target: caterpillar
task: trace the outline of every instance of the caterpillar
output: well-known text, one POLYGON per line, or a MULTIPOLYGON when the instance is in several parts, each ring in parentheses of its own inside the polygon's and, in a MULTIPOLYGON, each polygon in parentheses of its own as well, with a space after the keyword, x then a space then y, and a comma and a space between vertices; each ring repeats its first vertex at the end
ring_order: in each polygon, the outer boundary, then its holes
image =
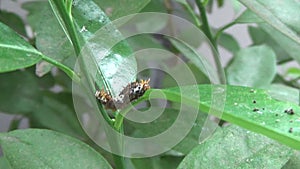
POLYGON ((149 86, 150 79, 146 80, 139 80, 141 81, 132 82, 125 87, 124 88, 117 97, 113 98, 110 94, 104 91, 104 89, 100 90, 101 91, 97 90, 95 93, 95 97, 99 100, 101 104, 105 106, 106 109, 110 109, 114 111, 117 109, 121 109, 125 107, 131 102, 137 99, 143 95, 149 88, 150 90, 150 84, 149 86))

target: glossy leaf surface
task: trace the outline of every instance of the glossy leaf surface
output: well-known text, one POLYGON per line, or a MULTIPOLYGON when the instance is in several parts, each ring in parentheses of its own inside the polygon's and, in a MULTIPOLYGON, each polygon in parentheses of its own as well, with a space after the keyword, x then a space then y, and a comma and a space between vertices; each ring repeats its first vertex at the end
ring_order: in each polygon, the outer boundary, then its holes
POLYGON ((254 1, 250 0, 240 0, 240 2, 244 4, 249 10, 247 10, 235 21, 238 23, 259 23, 259 24, 278 44, 285 49, 285 51, 299 63, 300 63, 300 58, 298 54, 299 53, 300 37, 298 36, 300 31, 300 27, 298 26, 299 20, 299 15, 298 11, 300 10, 300 6, 298 2, 293 0, 282 1, 280 0, 258 0, 254 1))
MULTIPOLYGON (((75 62, 75 54, 72 46, 70 41, 67 37, 61 26, 58 21, 57 21, 53 12, 51 9, 49 2, 45 1, 43 2, 30 2, 23 4, 23 8, 29 11, 28 18, 29 23, 35 33, 36 45, 37 49, 47 56, 72 68, 75 62)), ((49 72, 54 66, 50 64, 45 61, 41 61, 37 66, 36 71, 37 75, 42 76, 49 72)))
POLYGON ((107 161, 98 153, 90 147, 84 143, 71 137, 52 131, 48 130, 36 129, 28 129, 24 130, 18 130, 7 133, 0 133, 0 143, 2 148, 4 152, 5 157, 13 168, 27 169, 29 168, 33 169, 48 168, 74 168, 82 169, 84 168, 88 169, 93 168, 111 168, 107 161))
POLYGON ((2 72, 6 72, 15 70, 28 67, 37 63, 41 58, 41 53, 38 51, 27 42, 23 39, 15 32, 5 25, 1 23, 0 24, 0 57, 0 73, 2 72))
POLYGON ((235 55, 232 62, 228 67, 226 71, 228 83, 232 85, 248 86, 253 87, 261 87, 265 86, 270 85, 276 73, 276 58, 275 54, 271 48, 267 46, 256 46, 250 47, 239 51, 235 55))
POLYGON ((285 146, 281 145, 274 141, 268 138, 235 126, 231 126, 220 130, 215 133, 215 135, 205 142, 197 146, 182 162, 179 166, 178 169, 189 168, 224 168, 228 169, 233 168, 244 168, 242 169, 259 168, 280 169, 288 160, 292 153, 290 149, 285 146))
MULTIPOLYGON (((162 89, 162 91, 166 96, 168 100, 176 102, 183 102, 183 103, 196 108, 200 105, 200 110, 207 113, 212 108, 218 110, 220 109, 220 104, 216 105, 212 105, 212 95, 214 99, 222 99, 225 93, 227 98, 223 101, 225 105, 224 110, 219 110, 223 112, 223 113, 221 118, 229 122, 240 126, 244 128, 267 136, 291 147, 300 150, 300 123, 299 119, 300 115, 300 107, 294 104, 290 103, 277 101, 268 95, 267 91, 245 87, 214 85, 200 85, 198 86, 199 91, 195 91, 195 86, 186 86, 179 88, 174 88, 162 89), (195 100, 195 92, 199 92, 200 96, 200 100, 195 100), (294 114, 289 112, 292 108, 294 114), (183 89, 184 93, 180 93, 183 89)), ((159 95, 152 94, 150 98, 160 98, 159 95)), ((144 99, 152 92, 146 92, 144 99)))

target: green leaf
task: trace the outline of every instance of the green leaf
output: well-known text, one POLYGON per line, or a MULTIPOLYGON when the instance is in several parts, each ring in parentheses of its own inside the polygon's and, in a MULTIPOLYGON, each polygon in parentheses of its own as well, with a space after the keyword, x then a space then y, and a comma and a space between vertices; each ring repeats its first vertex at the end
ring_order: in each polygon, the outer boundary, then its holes
POLYGON ((73 108, 72 95, 69 93, 57 93, 57 94, 49 92, 43 92, 43 96, 39 105, 38 109, 34 110, 32 114, 30 114, 30 120, 32 127, 40 127, 47 128, 64 133, 65 134, 80 138, 84 137, 85 134, 80 125, 75 111, 73 108))
POLYGON ((136 24, 136 28, 138 31, 139 32, 148 32, 146 31, 150 30, 154 32, 158 32, 163 30, 167 25, 168 21, 167 17, 159 17, 161 18, 154 17, 151 17, 147 18, 147 20, 139 20, 136 24))
MULTIPOLYGON (((264 31, 268 33, 268 35, 272 37, 285 51, 288 55, 294 59, 299 63, 300 63, 300 56, 299 54, 300 50, 299 45, 300 47, 300 43, 297 43, 292 40, 283 34, 272 27, 266 24, 259 24, 259 25, 264 31)), ((300 30, 299 31, 300 33, 300 30)))
POLYGON ((224 4, 224 0, 217 0, 218 7, 222 7, 224 4))
POLYGON ((289 55, 284 48, 281 47, 278 42, 277 42, 261 28, 259 27, 248 26, 248 31, 253 42, 253 46, 260 45, 264 44, 267 45, 272 48, 275 53, 276 53, 277 61, 278 62, 284 61, 290 58, 289 55))
POLYGON ((34 48, 27 42, 23 39, 16 33, 8 27, 0 22, 0 57, 0 73, 2 72, 6 72, 15 70, 28 67, 37 63, 41 58, 41 53, 34 48))
POLYGON ((147 166, 146 168, 149 169, 176 169, 180 162, 181 162, 182 158, 182 157, 169 156, 163 155, 165 156, 159 156, 147 158, 132 158, 131 161, 133 165, 136 169, 145 168, 147 166))
MULTIPOLYGON (((300 38, 298 35, 300 31, 299 23, 300 19, 298 11, 300 10, 300 6, 299 3, 293 0, 287 0, 283 4, 281 0, 259 0, 255 1, 249 0, 239 0, 249 9, 255 13, 250 15, 255 17, 255 15, 259 16, 265 23, 258 24, 271 36, 288 52, 290 56, 297 60, 300 64, 300 56, 296 54, 300 53, 299 52, 300 38)), ((256 22, 255 20, 252 21, 256 22)))
MULTIPOLYGON (((148 30, 149 30, 149 26, 151 26, 150 30, 154 32, 157 31, 158 33, 161 29, 165 28, 168 23, 168 19, 165 17, 155 18, 151 17, 150 20, 146 19, 147 20, 139 20, 136 25, 136 29, 140 32, 144 32, 148 30)), ((140 13, 147 12, 152 12, 167 13, 167 10, 165 6, 165 1, 163 0, 157 0, 155 1, 151 0, 142 10, 140 13)))
MULTIPOLYGON (((200 85, 196 86, 184 86, 159 90, 164 93, 167 99, 171 101, 185 104, 197 108, 200 106, 200 111, 209 112, 210 108, 223 112, 221 119, 237 125, 254 132, 260 133, 291 147, 300 150, 300 124, 299 120, 300 114, 300 107, 292 103, 276 101, 269 96, 266 91, 259 89, 255 89, 246 87, 214 85, 200 85), (212 92, 215 99, 215 97, 222 100, 222 95, 226 94, 225 105, 224 110, 220 110, 220 104, 215 105, 211 105, 212 101, 212 92), (293 108, 294 114, 285 113, 285 111, 293 108), (195 96, 195 92, 199 92, 200 96, 200 100, 195 96)), ((146 92, 140 101, 147 99, 152 91, 156 89, 152 89, 146 92)), ((162 95, 151 94, 151 98, 163 98, 162 95)), ((219 116, 218 112, 213 112, 213 115, 219 116)))
POLYGON ((235 22, 238 23, 261 23, 266 22, 257 15, 250 10, 248 9, 249 10, 245 10, 240 16, 235 19, 235 22))
MULTIPOLYGON (((57 76, 59 73, 63 73, 61 71, 57 71, 55 74, 55 78, 52 74, 48 74, 42 77, 43 78, 38 78, 38 83, 41 89, 46 90, 51 90, 51 88, 55 86, 56 85, 57 85, 56 83, 55 85, 57 76)), ((32 67, 32 69, 35 69, 35 67, 32 67)), ((68 78, 69 80, 71 79, 69 78, 68 78)))
POLYGON ((1 10, 0 15, 0 22, 1 22, 13 29, 18 33, 21 35, 26 37, 27 33, 26 35, 25 25, 20 17, 14 13, 9 12, 1 10))
POLYGON ((8 162, 6 158, 4 157, 0 157, 0 168, 3 169, 11 169, 11 167, 8 162))
POLYGON ((135 80, 135 78, 137 71, 136 61, 134 57, 131 56, 132 52, 131 48, 128 44, 124 39, 122 35, 114 26, 109 19, 105 14, 93 1, 85 0, 75 1, 74 0, 72 13, 74 17, 75 22, 79 29, 85 28, 87 29, 78 35, 84 40, 82 41, 86 43, 83 49, 82 53, 86 55, 91 55, 84 59, 85 64, 90 68, 89 71, 97 70, 96 82, 99 88, 103 88, 106 83, 110 89, 110 93, 114 94, 118 94, 122 89, 122 87, 135 80), (93 64, 97 64, 95 69, 91 69, 91 64, 91 60, 97 63, 92 63, 93 64))
MULTIPOLYGON (((202 31, 198 30, 200 29, 198 28, 191 24, 191 25, 186 26, 186 27, 179 31, 177 38, 181 40, 181 41, 188 42, 189 45, 195 49, 199 48, 201 44, 206 41, 206 37, 204 37, 202 31), (196 37, 198 38, 195 38, 196 37)), ((171 39, 170 37, 169 39, 171 39)), ((175 45, 174 43, 173 45, 175 45)), ((171 41, 172 43, 172 40, 171 41)))
POLYGON ((155 1, 150 1, 146 6, 141 12, 156 12, 167 13, 167 10, 164 5, 164 0, 157 0, 155 1))
POLYGON ((138 35, 132 36, 128 41, 128 42, 132 48, 136 51, 137 50, 139 50, 147 48, 153 48, 164 49, 164 47, 159 43, 160 42, 151 36, 152 35, 146 34, 140 34, 138 35))
POLYGON ((196 51, 195 51, 193 47, 190 46, 190 44, 185 44, 187 43, 183 42, 173 39, 169 38, 171 39, 169 39, 172 44, 186 57, 199 68, 202 72, 207 77, 211 79, 218 79, 217 76, 218 76, 214 70, 213 71, 212 67, 206 57, 201 56, 200 57, 196 51))
POLYGON ((298 89, 283 85, 284 84, 273 84, 268 88, 269 90, 269 94, 274 98, 281 101, 292 102, 290 103, 298 104, 299 102, 299 89, 298 89))
MULTIPOLYGON (((191 62, 187 62, 189 63, 177 64, 176 66, 172 67, 168 67, 169 74, 165 74, 165 75, 162 81, 162 88, 176 87, 179 84, 169 75, 171 74, 175 75, 175 74, 179 76, 177 77, 184 77, 186 76, 186 72, 181 70, 189 69, 191 71, 195 78, 197 84, 209 84, 210 82, 208 78, 200 69, 193 63, 191 62)), ((185 84, 188 85, 190 84, 185 84)))
MULTIPOLYGON (((249 31, 253 41, 254 41, 254 44, 259 44, 263 43, 268 45, 273 48, 273 49, 277 55, 278 59, 278 61, 282 61, 286 60, 290 56, 292 57, 300 63, 300 58, 298 54, 300 52, 299 45, 292 40, 287 37, 272 27, 264 23, 264 21, 258 16, 254 13, 249 10, 246 10, 243 14, 236 19, 237 24, 238 23, 250 23, 254 22, 259 24, 258 25, 261 27, 261 31, 259 28, 250 27, 249 31)), ((289 16, 289 18, 293 17, 295 16, 289 16)), ((300 30, 296 31, 299 32, 300 30)))
POLYGON ((55 80, 56 84, 63 88, 63 91, 68 92, 70 92, 71 94, 72 90, 72 83, 71 79, 62 72, 59 71, 59 73, 58 71, 55 77, 55 80))
MULTIPOLYGON (((49 75, 39 78, 35 76, 33 68, 24 71, 20 71, 12 72, 4 74, 0 74, 0 90, 2 90, 0 97, 0 111, 5 113, 14 114, 21 114, 29 118, 29 121, 32 127, 39 127, 48 128, 60 131, 68 134, 74 136, 81 137, 85 136, 85 135, 80 126, 75 112, 73 108, 72 95, 69 93, 55 93, 42 91, 51 87, 44 83, 53 83, 53 77, 49 75)), ((17 123, 15 126, 17 127, 17 123)))
POLYGON ((105 12, 107 16, 109 16, 111 20, 114 20, 124 16, 137 13, 143 9, 150 1, 151 0, 125 0, 121 1, 117 0, 109 0, 111 1, 103 0, 95 0, 95 3, 99 5, 105 12))
POLYGON ((298 77, 300 76, 300 69, 295 67, 292 67, 288 69, 287 72, 289 74, 294 75, 298 77))
POLYGON ((239 2, 235 0, 232 0, 230 1, 233 7, 235 14, 239 13, 242 9, 242 4, 239 2))
MULTIPOLYGON (((23 8, 29 12, 28 16, 28 20, 36 35, 36 46, 39 51, 41 51, 44 55, 64 64, 65 65, 72 68, 74 66, 76 57, 72 46, 69 39, 67 37, 61 26, 55 17, 54 13, 53 13, 49 4, 47 1, 39 2, 30 2, 23 4, 23 8)), ((53 65, 45 61, 41 61, 37 66, 36 71, 37 75, 42 76, 49 72, 53 67, 53 65)))
POLYGON ((210 139, 203 143, 197 146, 182 162, 179 166, 178 169, 185 168, 244 168, 259 168, 280 169, 288 160, 291 155, 291 150, 285 146, 281 145, 276 142, 265 137, 257 134, 243 129, 235 126, 231 126, 223 129, 218 130, 210 139))
POLYGON ((240 48, 239 44, 235 38, 231 35, 226 33, 222 33, 220 36, 220 38, 218 43, 223 47, 229 51, 233 53, 235 53, 240 50, 240 48))
MULTIPOLYGON (((181 110, 169 109, 165 109, 163 113, 160 117, 153 121, 149 123, 144 124, 138 123, 130 122, 127 124, 135 129, 135 130, 133 134, 132 133, 133 137, 137 137, 142 138, 152 137, 161 133, 168 129, 176 120, 178 116, 178 113, 185 113, 185 111, 181 112, 182 108, 181 110)), ((201 131, 207 117, 207 114, 201 113, 199 113, 197 118, 194 123, 195 124, 190 131, 184 138, 181 142, 176 145, 173 149, 182 154, 188 154, 193 148, 199 144, 199 134, 201 131)), ((131 111, 127 115, 133 114, 135 113, 131 111)), ((146 114, 143 116, 147 116, 146 114)))
POLYGON ((255 46, 240 50, 234 57, 232 63, 228 67, 226 71, 228 83, 232 85, 236 85, 256 87, 262 87, 270 85, 276 73, 276 58, 275 54, 271 48, 267 46, 264 45, 260 46, 255 46))
POLYGON ((84 143, 71 137, 55 132, 49 130, 33 129, 27 129, 25 130, 18 130, 7 133, 2 133, 0 136, 0 143, 4 153, 5 158, 8 160, 12 168, 25 169, 57 168, 74 169, 78 168, 79 169, 88 168, 86 169, 95 168, 111 168, 107 161, 98 153, 90 147, 84 143))
POLYGON ((300 167, 300 153, 299 151, 295 151, 293 155, 290 159, 282 168, 283 169, 299 169, 300 167))
POLYGON ((2 91, 0 97, 0 110, 3 112, 14 114, 26 114, 31 112, 37 109, 37 108, 40 103, 41 97, 37 80, 38 78, 34 76, 33 72, 27 71, 16 71, 14 72, 7 73, 3 74, 0 74, 0 90, 2 91))
POLYGON ((299 16, 298 10, 299 12, 300 7, 299 3, 293 0, 286 0, 283 4, 281 0, 259 0, 255 1, 249 0, 238 0, 242 3, 249 9, 259 16, 260 17, 267 23, 274 28, 279 31, 292 40, 299 44, 300 44, 300 39, 297 35, 295 31, 299 30, 300 28, 297 23, 299 23, 300 22, 300 18, 294 16, 299 16))

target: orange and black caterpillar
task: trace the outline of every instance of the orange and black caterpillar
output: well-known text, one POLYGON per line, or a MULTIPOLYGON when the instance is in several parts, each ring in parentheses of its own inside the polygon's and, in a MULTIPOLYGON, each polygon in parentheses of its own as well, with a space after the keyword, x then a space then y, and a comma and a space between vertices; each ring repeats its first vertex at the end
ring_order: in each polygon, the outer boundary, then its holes
POLYGON ((106 109, 111 109, 114 111, 117 109, 121 109, 125 107, 131 102, 137 99, 143 95, 149 88, 150 90, 150 84, 149 86, 150 79, 146 80, 142 80, 130 83, 125 87, 124 88, 117 97, 113 98, 110 94, 104 91, 103 89, 99 91, 99 90, 96 91, 95 96, 100 102, 100 103, 104 105, 106 109))

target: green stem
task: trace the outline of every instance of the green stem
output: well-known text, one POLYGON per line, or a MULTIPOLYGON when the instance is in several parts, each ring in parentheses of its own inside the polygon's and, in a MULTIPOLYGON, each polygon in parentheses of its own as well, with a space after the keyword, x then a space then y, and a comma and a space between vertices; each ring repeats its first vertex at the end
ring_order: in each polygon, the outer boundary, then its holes
MULTIPOLYGON (((76 28, 72 18, 71 11, 72 4, 72 0, 68 0, 68 1, 64 3, 62 0, 50 0, 50 4, 52 1, 55 5, 59 13, 60 17, 61 17, 66 28, 69 36, 73 45, 75 52, 77 56, 79 55, 81 50, 81 46, 79 40, 76 28)), ((58 62, 57 62, 46 57, 44 59, 56 65, 66 72, 74 81, 79 82, 80 80, 78 76, 71 70, 58 62)), ((103 116, 107 122, 111 125, 113 124, 112 120, 111 120, 102 106, 100 106, 100 111, 103 116)), ((90 87, 93 86, 90 82, 90 87)), ((85 68, 85 65, 81 65, 84 67, 85 68)), ((87 70, 86 69, 82 69, 85 70, 87 70)))
POLYGON ((124 162, 124 157, 123 157, 113 154, 113 159, 115 163, 115 168, 118 169, 124 169, 125 168, 124 165, 125 167, 124 162))
MULTIPOLYGON (((49 0, 54 3, 64 23, 65 28, 66 27, 68 34, 70 38, 75 51, 76 55, 79 56, 81 49, 80 40, 79 42, 78 32, 73 21, 71 13, 71 0, 69 0, 65 5, 64 1, 60 0, 49 0)), ((124 168, 123 159, 124 158, 116 155, 112 155, 114 156, 114 160, 117 168, 120 169, 124 168)), ((111 120, 106 113, 106 112, 101 105, 100 107, 100 111, 107 122, 111 125, 112 125, 112 121, 111 120)), ((118 139, 120 138, 115 138, 116 140, 115 139, 116 144, 118 144, 120 140, 118 139)), ((119 122, 122 122, 123 120, 124 119, 120 119, 119 122)), ((114 146, 113 142, 109 144, 113 144, 110 146, 114 146)), ((118 131, 120 131, 121 128, 120 127, 118 131)), ((116 146, 118 146, 119 145, 114 145, 116 146)), ((91 84, 90 84, 91 86, 93 85, 91 84)))
POLYGON ((217 72, 218 72, 221 84, 225 84, 225 79, 222 65, 220 61, 219 55, 218 55, 219 53, 216 41, 215 40, 213 37, 208 21, 204 4, 202 4, 201 0, 196 0, 196 2, 198 9, 199 9, 202 21, 202 29, 205 34, 211 43, 214 48, 215 48, 216 52, 213 51, 212 53, 213 53, 214 60, 216 64, 217 68, 217 72))
POLYGON ((137 100, 133 102, 132 101, 132 105, 130 105, 117 114, 115 120, 114 127, 117 131, 121 131, 122 130, 122 126, 124 118, 125 115, 132 109, 134 105, 136 105, 142 101, 146 100, 144 98, 146 94, 147 93, 151 90, 153 89, 148 89, 150 90, 147 90, 145 94, 137 100))
MULTIPOLYGON (((71 11, 72 4, 72 0, 67 0, 67 1, 64 5, 63 1, 59 0, 51 0, 55 5, 58 10, 61 17, 67 30, 72 43, 76 54, 78 57, 79 53, 80 55, 81 47, 75 25, 72 18, 71 11)), ((105 119, 110 123, 108 124, 112 124, 112 123, 111 119, 108 116, 106 112, 103 108, 104 107, 100 107, 100 110, 105 119)), ((86 66, 82 64, 83 70, 85 71, 88 69, 85 69, 86 66)), ((109 86, 108 85, 104 79, 105 86, 109 86)), ((103 74, 100 68, 99 71, 103 74)), ((90 86, 93 86, 91 83, 90 86)), ((79 62, 82 63, 84 62, 79 62)), ((81 57, 80 59, 82 59, 81 57)), ((110 89, 109 91, 111 91, 110 89)))
POLYGON ((74 0, 66 0, 65 3, 66 8, 69 16, 71 16, 72 5, 72 1, 74 0))
MULTIPOLYGON (((124 134, 123 125, 124 116, 119 112, 118 112, 116 116, 114 126, 113 126, 115 130, 117 130, 119 133, 124 134)), ((111 144, 112 148, 119 149, 117 150, 123 152, 123 142, 122 137, 115 136, 113 142, 112 141, 111 144), (115 143, 116 144, 112 144, 114 141, 115 143)), ((124 157, 117 155, 113 154, 113 158, 116 166, 116 168, 121 169, 125 168, 124 161, 124 157)))
POLYGON ((295 61, 294 60, 293 58, 287 58, 282 60, 276 63, 279 65, 284 64, 291 61, 295 61))
POLYGON ((51 58, 44 55, 41 55, 43 60, 54 65, 66 73, 71 79, 77 83, 81 82, 80 81, 80 78, 73 70, 61 63, 51 58))
POLYGON ((120 113, 119 112, 116 116, 115 120, 114 127, 118 132, 120 131, 123 123, 124 116, 120 113))
MULTIPOLYGON (((114 124, 114 129, 115 129, 119 132, 124 134, 123 128, 123 124, 124 116, 132 109, 134 105, 136 105, 141 102, 145 100, 145 95, 140 98, 132 103, 132 105, 130 105, 121 111, 116 115, 115 123, 114 124)), ((121 157, 117 155, 113 155, 114 161, 116 165, 116 168, 124 168, 124 157, 121 157)), ((124 144, 120 144, 116 143, 116 147, 117 145, 121 145, 121 147, 117 147, 122 149, 122 145, 124 144)), ((115 140, 121 141, 123 141, 119 138, 115 140)), ((149 90, 145 93, 145 94, 149 92, 149 90)), ((149 97, 148 95, 147 98, 149 97)), ((115 146, 114 148, 116 148, 115 146)))
POLYGON ((298 85, 293 83, 293 81, 288 81, 283 77, 281 75, 277 74, 277 78, 280 80, 281 80, 282 83, 288 86, 295 88, 299 88, 299 86, 298 85))
POLYGON ((208 4, 209 0, 203 0, 202 4, 204 5, 202 6, 206 6, 208 4))
POLYGON ((100 112, 104 118, 109 124, 111 126, 114 124, 112 119, 109 117, 108 113, 104 110, 103 106, 99 103, 98 108, 99 106, 100 112))
POLYGON ((50 0, 54 3, 60 14, 60 15, 64 22, 64 24, 70 36, 70 38, 72 42, 75 52, 77 56, 80 54, 81 48, 77 34, 76 28, 71 15, 62 0, 50 0))
POLYGON ((213 38, 209 25, 208 20, 206 15, 206 11, 205 8, 202 3, 201 0, 196 0, 196 3, 200 12, 200 15, 202 20, 203 26, 202 24, 202 29, 203 31, 211 42, 214 47, 216 48, 217 44, 216 46, 216 43, 213 38))
MULTIPOLYGON (((120 168, 121 169, 126 168, 125 165, 125 160, 123 156, 114 155, 114 161, 116 165, 116 168, 120 168)), ((118 137, 117 135, 116 139, 117 143, 116 142, 115 146, 118 146, 114 148, 118 148, 121 153, 123 153, 124 149, 124 143, 122 135, 121 137, 118 137)), ((118 132, 122 134, 123 135, 124 135, 123 120, 123 115, 122 118, 120 125, 118 132)))
POLYGON ((194 11, 191 7, 189 3, 186 1, 186 3, 183 3, 184 8, 185 7, 192 17, 195 23, 198 28, 201 28, 201 24, 198 17, 197 16, 194 11))
POLYGON ((225 30, 230 27, 234 25, 235 24, 237 23, 234 22, 230 22, 230 23, 224 26, 220 29, 218 31, 215 36, 215 38, 214 38, 217 43, 218 39, 220 36, 224 31, 225 30))

